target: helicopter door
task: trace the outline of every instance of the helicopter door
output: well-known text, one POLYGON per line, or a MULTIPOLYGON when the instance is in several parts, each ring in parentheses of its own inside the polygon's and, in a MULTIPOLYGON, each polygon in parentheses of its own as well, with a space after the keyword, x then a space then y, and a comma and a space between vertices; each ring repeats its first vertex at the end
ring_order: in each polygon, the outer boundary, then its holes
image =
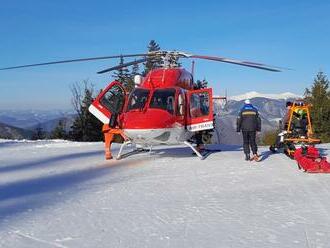
POLYGON ((125 103, 126 97, 126 92, 120 82, 114 81, 104 90, 98 95, 89 108, 89 112, 91 113, 102 122, 105 124, 109 124, 112 127, 116 126, 117 117, 122 111, 125 103))
POLYGON ((212 95, 212 91, 211 87, 206 89, 194 90, 188 92, 188 98, 187 121, 187 129, 192 132, 204 130, 213 129, 214 128, 213 123, 213 114, 212 95))

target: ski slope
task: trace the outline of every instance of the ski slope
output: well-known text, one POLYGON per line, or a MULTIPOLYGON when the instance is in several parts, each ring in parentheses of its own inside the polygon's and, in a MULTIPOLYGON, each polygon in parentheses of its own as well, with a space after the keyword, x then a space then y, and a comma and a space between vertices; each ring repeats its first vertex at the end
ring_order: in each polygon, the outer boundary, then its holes
MULTIPOLYGON (((80 143, 61 141, 10 141, 0 140, 0 247, 291 247, 330 247, 330 175, 322 174, 307 174, 298 170, 295 162, 280 154, 270 154, 265 147, 260 149, 265 159, 260 163, 244 161, 241 149, 236 146, 221 146, 222 152, 211 154, 207 159, 202 161, 191 155, 191 151, 186 147, 158 148, 152 153, 139 154, 119 161, 105 161, 103 157, 103 143, 80 143)), ((321 145, 323 154, 330 155, 330 144, 321 145)))

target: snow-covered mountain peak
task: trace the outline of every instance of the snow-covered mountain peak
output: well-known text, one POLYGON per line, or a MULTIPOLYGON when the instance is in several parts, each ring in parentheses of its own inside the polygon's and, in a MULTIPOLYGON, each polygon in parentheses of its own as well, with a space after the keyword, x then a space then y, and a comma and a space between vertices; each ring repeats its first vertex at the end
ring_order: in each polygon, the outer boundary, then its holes
POLYGON ((297 98, 301 98, 301 96, 295 94, 290 92, 286 92, 278 94, 274 94, 260 93, 255 91, 251 91, 241 95, 238 95, 229 97, 229 100, 242 101, 240 100, 250 99, 258 97, 262 97, 272 99, 282 99, 297 98))

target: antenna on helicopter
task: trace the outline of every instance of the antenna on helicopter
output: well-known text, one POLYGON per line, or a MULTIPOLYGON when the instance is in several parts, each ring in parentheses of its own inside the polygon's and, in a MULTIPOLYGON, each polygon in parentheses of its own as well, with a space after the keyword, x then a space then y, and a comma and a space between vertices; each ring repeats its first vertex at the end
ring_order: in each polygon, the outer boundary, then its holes
POLYGON ((195 62, 196 61, 192 60, 191 71, 191 73, 194 79, 194 77, 195 63, 195 62))

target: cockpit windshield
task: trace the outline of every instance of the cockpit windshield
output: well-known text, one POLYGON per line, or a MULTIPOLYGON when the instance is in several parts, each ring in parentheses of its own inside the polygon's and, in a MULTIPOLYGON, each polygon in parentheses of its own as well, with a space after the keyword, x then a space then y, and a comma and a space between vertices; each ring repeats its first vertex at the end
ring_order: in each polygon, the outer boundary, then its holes
POLYGON ((165 110, 174 115, 175 92, 177 91, 174 89, 160 89, 154 91, 150 104, 150 108, 156 108, 165 110))
POLYGON ((147 101, 150 91, 146 89, 137 88, 130 95, 128 104, 127 111, 134 110, 139 110, 143 109, 147 101))

